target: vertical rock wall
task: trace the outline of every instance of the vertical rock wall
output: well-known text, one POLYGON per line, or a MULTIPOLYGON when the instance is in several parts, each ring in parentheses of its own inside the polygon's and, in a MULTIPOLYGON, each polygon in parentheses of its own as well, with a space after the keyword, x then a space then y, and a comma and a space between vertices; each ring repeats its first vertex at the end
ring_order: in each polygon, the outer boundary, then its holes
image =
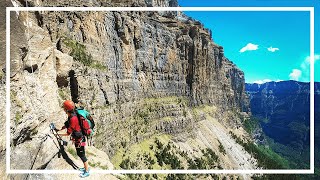
MULTIPOLYGON (((223 48, 212 41, 211 34, 201 23, 176 12, 21 12, 17 15, 13 15, 12 32, 19 31, 12 41, 18 44, 12 44, 11 53, 12 70, 11 85, 11 137, 13 146, 12 151, 15 155, 12 159, 12 166, 18 165, 22 157, 27 163, 33 160, 33 155, 37 150, 37 144, 41 143, 41 135, 49 133, 48 124, 52 122, 62 126, 66 117, 60 106, 64 99, 71 99, 82 102, 92 113, 99 125, 97 131, 95 145, 112 156, 122 142, 134 143, 163 132, 175 135, 184 131, 191 132, 195 120, 192 116, 192 107, 209 104, 218 107, 219 113, 219 121, 235 126, 238 122, 235 115, 229 117, 224 113, 232 111, 248 111, 248 104, 244 89, 244 73, 224 56, 223 48), (21 154, 25 149, 29 150, 30 154, 21 154)), ((53 1, 28 1, 28 6, 56 6, 60 5, 91 6, 111 5, 116 6, 177 6, 177 1, 123 1, 93 1, 62 1, 58 3, 53 1)), ((55 152, 40 151, 40 157, 49 157, 37 161, 35 167, 43 167, 55 152)), ((25 1, 14 1, 16 5, 24 6, 25 1)), ((54 147, 52 143, 46 142, 47 148, 54 147)))

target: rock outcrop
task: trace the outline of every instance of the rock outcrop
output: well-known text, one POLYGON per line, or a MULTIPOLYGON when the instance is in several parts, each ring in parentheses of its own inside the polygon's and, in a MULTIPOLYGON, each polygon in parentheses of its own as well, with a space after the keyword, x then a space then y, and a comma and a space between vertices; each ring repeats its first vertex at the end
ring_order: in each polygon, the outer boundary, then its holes
MULTIPOLYGON (((66 99, 71 99, 76 102, 80 101, 91 112, 98 125, 94 141, 95 146, 106 153, 112 158, 120 149, 130 146, 161 134, 169 134, 177 142, 183 142, 193 137, 197 131, 201 129, 198 124, 205 120, 208 113, 221 124, 230 128, 237 128, 241 127, 241 121, 235 112, 249 112, 248 102, 245 91, 244 78, 244 73, 223 55, 223 47, 214 43, 211 37, 211 32, 200 23, 178 12, 20 12, 12 16, 13 25, 17 24, 17 28, 12 28, 12 32, 18 31, 16 37, 22 43, 13 44, 11 50, 11 62, 17 64, 11 70, 11 139, 12 147, 11 167, 18 167, 22 169, 29 169, 31 164, 20 164, 21 158, 26 162, 32 162, 37 151, 37 145, 42 144, 41 138, 43 134, 50 134, 48 126, 51 121, 61 127, 66 117, 61 108, 61 103, 66 99), (215 106, 215 113, 207 112, 200 116, 194 114, 193 108, 215 106)), ((88 1, 64 1, 58 2, 43 0, 45 1, 27 1, 29 6, 102 6, 106 5, 119 6, 177 6, 177 1, 173 0, 144 1, 140 0, 134 1, 119 0, 101 1, 96 0, 88 1)), ((31 169, 51 169, 55 165, 49 166, 57 151, 51 151, 53 144, 46 141, 45 149, 41 150, 39 156, 44 158, 37 158, 31 169)), ((13 1, 16 5, 25 6, 26 1, 13 1)), ((227 163, 229 168, 233 163, 227 163)), ((14 38, 11 43, 17 42, 14 38)), ((242 167, 238 164, 233 167, 242 167)))

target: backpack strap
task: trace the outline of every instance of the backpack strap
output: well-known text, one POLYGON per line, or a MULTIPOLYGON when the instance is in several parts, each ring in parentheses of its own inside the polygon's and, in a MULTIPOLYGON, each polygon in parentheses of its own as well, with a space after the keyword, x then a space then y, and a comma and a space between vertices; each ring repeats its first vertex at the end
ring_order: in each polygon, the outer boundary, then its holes
POLYGON ((75 113, 78 119, 78 122, 81 129, 82 134, 85 135, 85 130, 84 132, 83 125, 81 120, 81 116, 78 112, 78 110, 75 110, 75 113))
MULTIPOLYGON (((71 116, 67 118, 69 119, 63 124, 67 127, 65 128, 68 128, 70 127, 70 121, 73 116, 76 116, 76 113, 71 113, 71 116)), ((71 127, 74 132, 76 130, 71 127)))

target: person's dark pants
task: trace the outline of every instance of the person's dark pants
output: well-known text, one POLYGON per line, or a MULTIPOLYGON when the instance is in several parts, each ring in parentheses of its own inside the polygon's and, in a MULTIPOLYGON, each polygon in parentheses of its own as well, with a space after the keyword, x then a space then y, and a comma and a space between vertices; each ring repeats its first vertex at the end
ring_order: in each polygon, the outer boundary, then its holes
POLYGON ((81 144, 86 142, 86 138, 82 136, 82 133, 80 138, 76 138, 80 136, 81 135, 77 136, 79 134, 74 133, 74 138, 75 146, 77 153, 78 157, 79 156, 83 163, 85 163, 87 160, 85 153, 85 146, 81 146, 83 145, 81 144))
POLYGON ((78 155, 82 161, 83 162, 85 163, 87 160, 86 156, 85 155, 85 147, 84 146, 80 146, 78 149, 76 145, 77 156, 78 155))

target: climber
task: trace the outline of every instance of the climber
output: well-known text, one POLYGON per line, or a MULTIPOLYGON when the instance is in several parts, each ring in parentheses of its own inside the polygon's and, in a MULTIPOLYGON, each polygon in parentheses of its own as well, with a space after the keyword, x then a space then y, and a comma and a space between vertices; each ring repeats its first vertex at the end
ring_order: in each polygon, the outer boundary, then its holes
POLYGON ((79 169, 81 172, 79 176, 82 177, 86 177, 90 175, 89 172, 88 161, 85 154, 85 149, 86 141, 85 137, 82 132, 77 115, 75 111, 75 106, 73 102, 69 100, 66 100, 63 104, 64 111, 65 111, 68 116, 68 120, 64 123, 64 126, 59 130, 58 128, 58 131, 60 131, 67 128, 67 133, 65 134, 58 134, 61 136, 67 136, 71 135, 71 138, 75 145, 76 150, 78 155, 82 161, 84 165, 84 168, 79 169))

